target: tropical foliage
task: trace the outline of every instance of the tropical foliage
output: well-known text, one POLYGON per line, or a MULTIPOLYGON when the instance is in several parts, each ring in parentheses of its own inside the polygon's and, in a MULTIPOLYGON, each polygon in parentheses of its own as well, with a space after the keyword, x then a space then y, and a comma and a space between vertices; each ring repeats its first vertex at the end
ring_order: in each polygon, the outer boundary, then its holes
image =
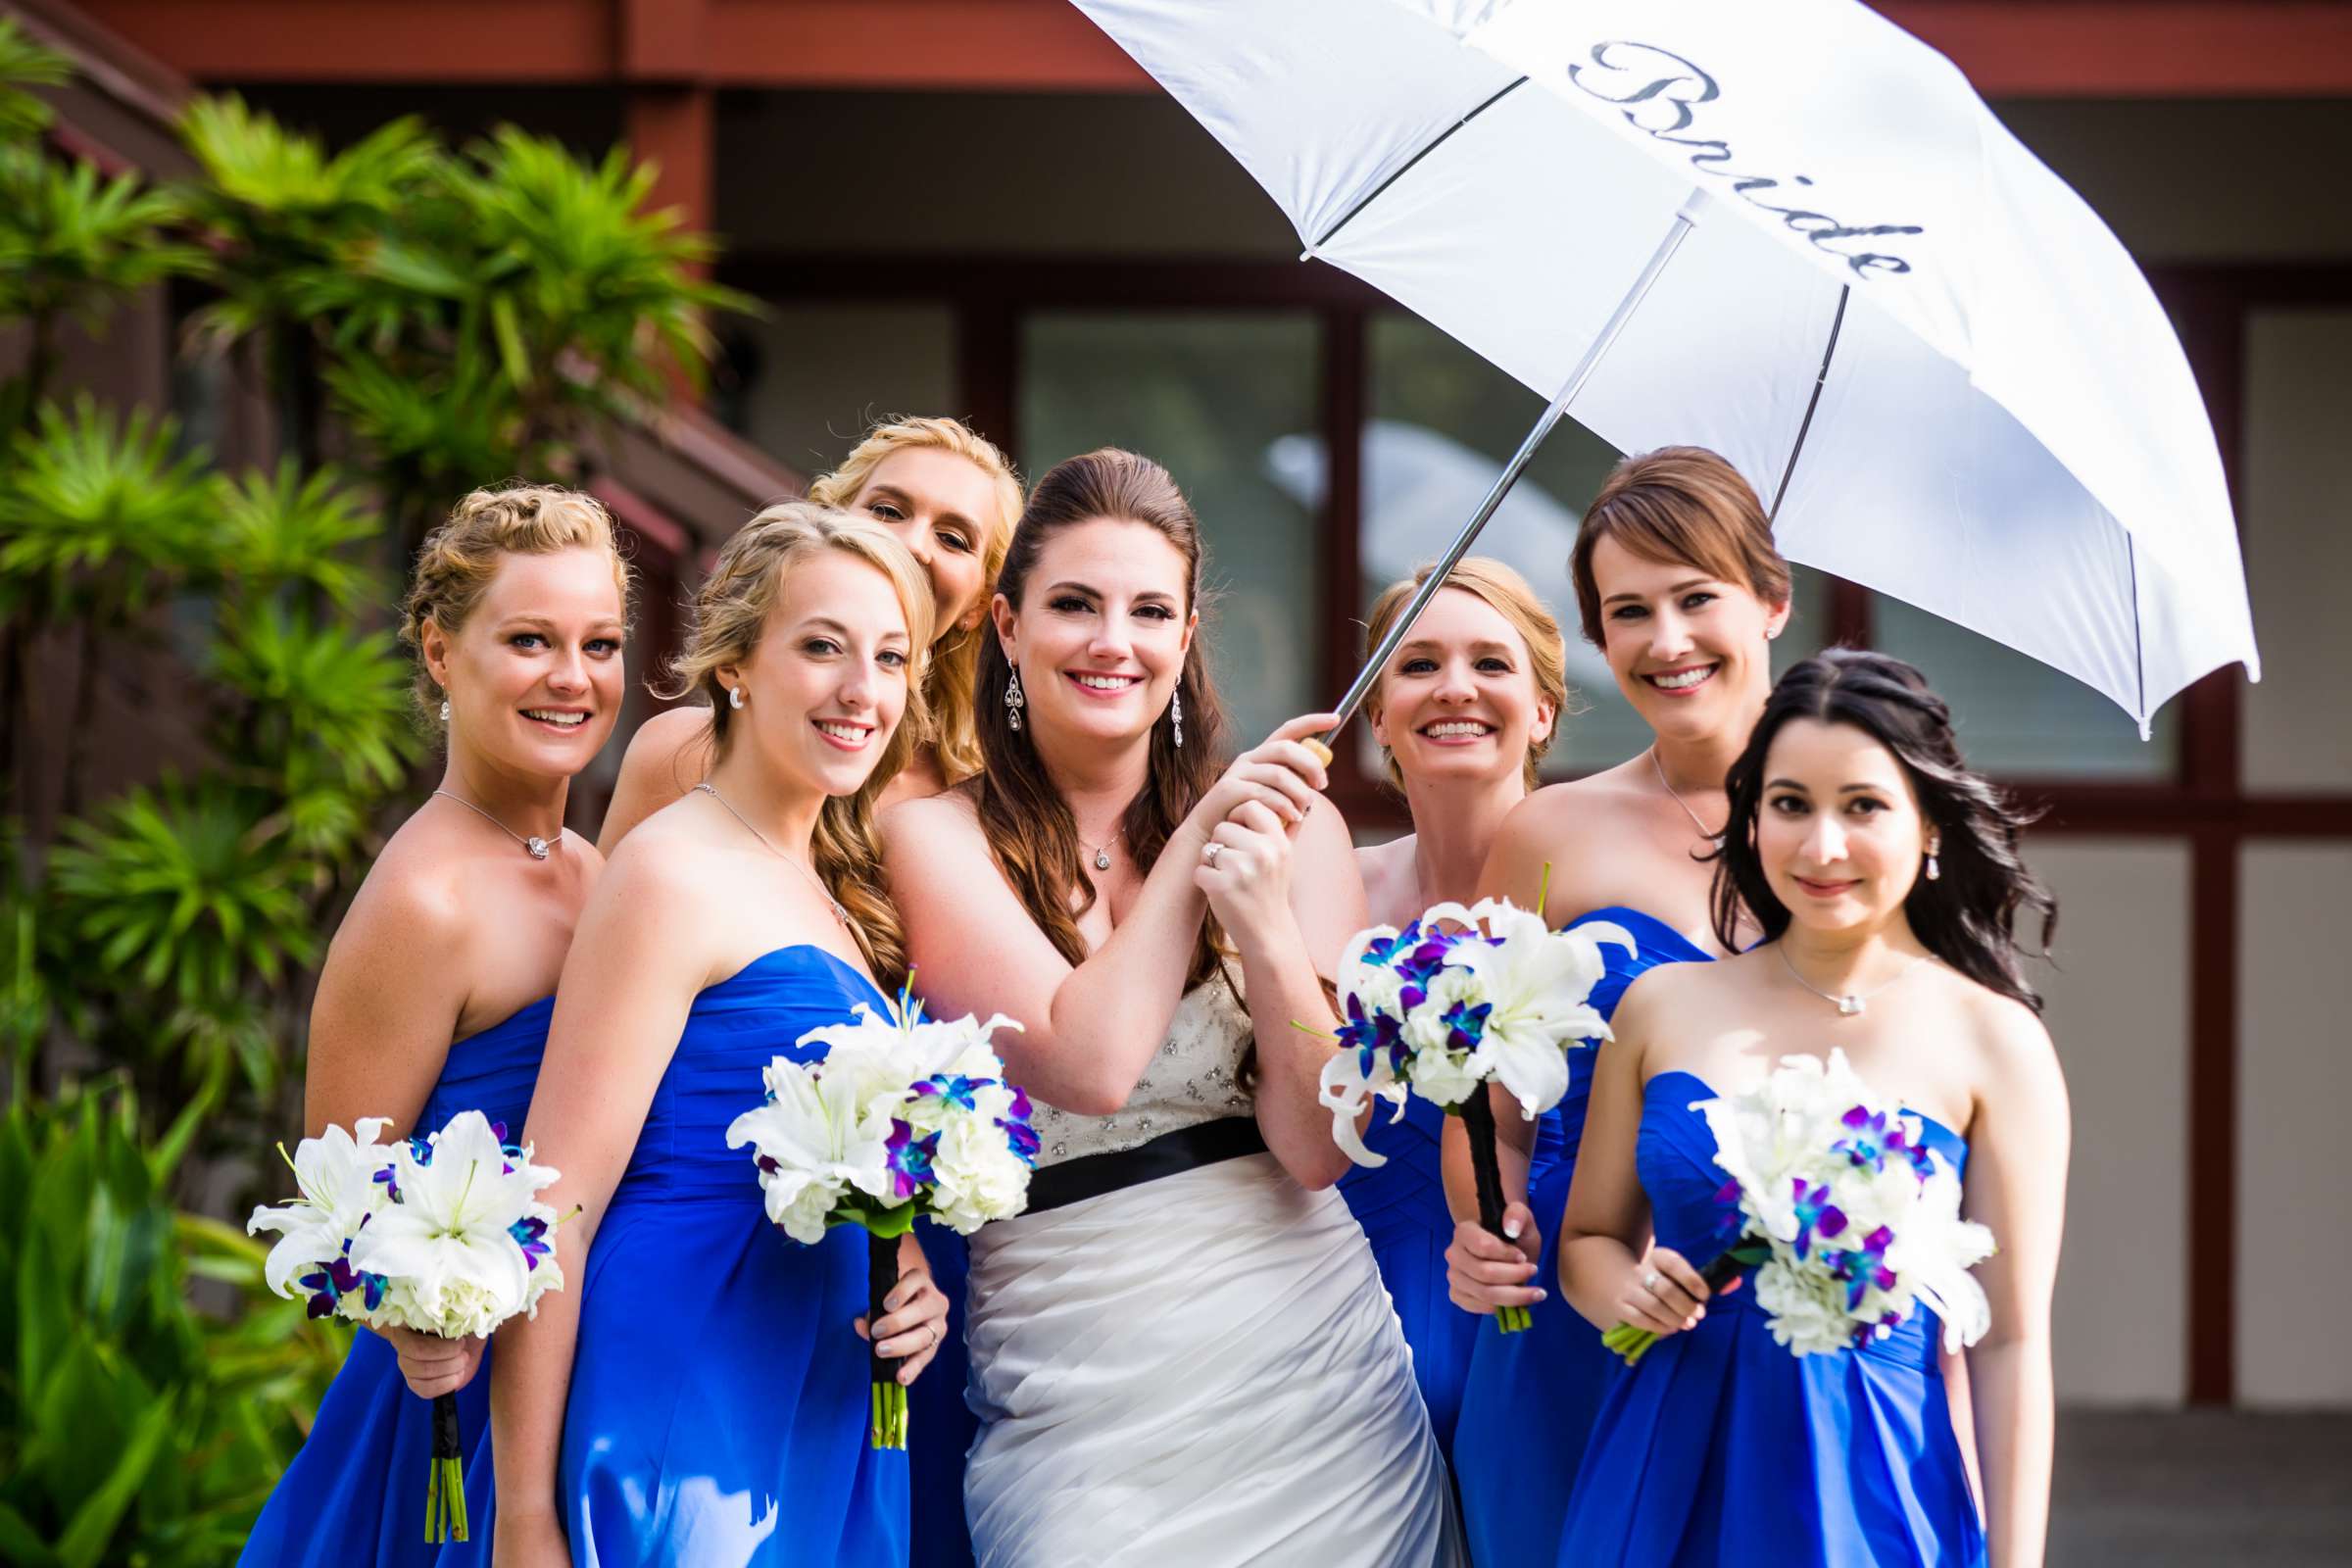
POLYGON ((645 207, 652 175, 621 152, 594 161, 513 127, 459 149, 406 120, 336 151, 231 97, 194 101, 179 127, 196 175, 172 184, 99 171, 61 150, 44 91, 70 79, 69 64, 0 17, 0 340, 20 347, 0 367, 0 1052, 9 1083, 0 1139, 0 1559, 37 1563, 218 1561, 243 1533, 302 1428, 341 1343, 258 1292, 260 1250, 233 1226, 181 1209, 235 1213, 267 1175, 253 1161, 298 1124, 300 1035, 323 943, 385 828, 414 797, 424 753, 389 613, 396 582, 423 532, 459 493, 510 474, 584 478, 604 431, 700 377, 709 313, 741 303, 704 280, 710 243, 645 207), (113 406, 72 384, 69 344, 161 299, 189 365, 176 411, 113 406), (228 466, 188 433, 198 426, 243 453, 274 447, 263 466, 228 466))

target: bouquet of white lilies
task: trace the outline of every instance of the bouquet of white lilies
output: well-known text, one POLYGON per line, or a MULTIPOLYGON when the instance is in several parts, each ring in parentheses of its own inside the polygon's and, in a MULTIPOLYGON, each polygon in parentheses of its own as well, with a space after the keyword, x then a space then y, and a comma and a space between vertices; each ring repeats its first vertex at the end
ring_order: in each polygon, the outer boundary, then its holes
MULTIPOLYGON (((1693 1102, 1716 1138, 1716 1162, 1730 1177, 1719 1196, 1734 1242, 1700 1272, 1713 1292, 1747 1272, 1775 1341, 1797 1355, 1832 1353, 1886 1337, 1924 1301, 1938 1314, 1948 1350, 1977 1342, 1989 1327, 1989 1304, 1970 1269, 1995 1250, 1990 1230, 1960 1217, 1961 1180, 1940 1153, 1927 1147, 1921 1117, 1885 1104, 1855 1073, 1841 1051, 1826 1059, 1788 1055, 1757 1090, 1693 1102)), ((1603 1341, 1635 1362, 1656 1339, 1646 1330, 1619 1323, 1603 1341)))
MULTIPOLYGON (((398 1327, 448 1338, 485 1335, 515 1314, 534 1315, 540 1295, 564 1284, 548 1236, 558 1216, 536 1198, 560 1173, 530 1163, 530 1148, 506 1144, 503 1131, 478 1111, 464 1111, 429 1136, 387 1145, 377 1142, 389 1119, 361 1118, 355 1136, 336 1126, 301 1143, 291 1160, 300 1196, 285 1204, 257 1207, 247 1231, 279 1234, 265 1263, 265 1280, 281 1297, 310 1296, 310 1316, 338 1316, 375 1328, 398 1327)), ((456 1399, 446 1394, 436 1398, 425 1527, 427 1543, 468 1540, 456 1399)))
MULTIPOLYGON (((805 1062, 777 1055, 763 1072, 765 1099, 729 1125, 728 1148, 751 1144, 768 1218, 796 1242, 814 1245, 831 1225, 856 1224, 868 1232, 869 1326, 883 1316, 883 1300, 898 1280, 898 1240, 925 1213, 963 1235, 1023 1210, 1038 1144, 1026 1094, 1004 1081, 1004 1067, 990 1042, 996 1029, 1022 1027, 1004 1015, 945 1022, 923 1019, 920 1004, 905 990, 887 1017, 860 1004, 852 1021, 811 1029, 798 1044, 827 1048, 821 1059, 805 1062)), ((873 1447, 906 1447, 906 1395, 886 1361, 873 1357, 869 1435, 873 1447)))
MULTIPOLYGON (((1589 1000, 1606 970, 1601 943, 1635 950, 1631 935, 1602 921, 1553 932, 1538 913, 1497 899, 1472 905, 1439 904, 1402 929, 1381 925, 1356 935, 1344 953, 1340 968, 1341 1047, 1322 1071, 1320 1101, 1334 1112, 1334 1140, 1360 1165, 1386 1163, 1362 1143, 1356 1122, 1373 1097, 1387 1100, 1398 1118, 1414 1093, 1463 1119, 1470 1140, 1482 1223, 1499 1237, 1503 1204, 1487 1084, 1498 1083, 1531 1119, 1557 1104, 1569 1087, 1568 1050, 1610 1037, 1607 1025, 1589 1000)), ((1496 1313, 1503 1333, 1529 1326, 1524 1308, 1508 1307, 1496 1313)))

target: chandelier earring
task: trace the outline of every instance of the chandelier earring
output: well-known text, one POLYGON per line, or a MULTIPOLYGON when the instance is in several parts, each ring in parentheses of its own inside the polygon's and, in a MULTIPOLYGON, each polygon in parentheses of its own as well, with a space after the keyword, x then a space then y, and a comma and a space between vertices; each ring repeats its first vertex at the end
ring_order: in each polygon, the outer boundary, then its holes
POLYGON ((451 717, 451 705, 446 696, 441 701, 439 707, 439 716, 442 722, 447 723, 451 717))
POLYGON ((1016 733, 1022 732, 1023 726, 1022 712, 1026 702, 1017 667, 1009 667, 1008 679, 1003 702, 1006 710, 1009 728, 1016 733))
POLYGON ((1925 870, 1925 878, 1932 882, 1940 879, 1940 869, 1938 858, 1940 842, 1938 838, 1930 842, 1927 848, 1925 870))
POLYGON ((1170 712, 1173 729, 1173 744, 1177 750, 1183 747, 1181 691, 1180 686, 1172 693, 1170 712))

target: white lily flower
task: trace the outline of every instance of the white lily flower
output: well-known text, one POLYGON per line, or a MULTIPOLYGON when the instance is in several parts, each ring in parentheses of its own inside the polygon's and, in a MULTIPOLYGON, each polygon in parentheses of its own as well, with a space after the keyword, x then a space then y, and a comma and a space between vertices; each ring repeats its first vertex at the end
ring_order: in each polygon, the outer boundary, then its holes
MULTIPOLYGON (((809 1245, 822 1241, 827 1217, 852 1190, 886 1199, 891 1187, 886 1144, 890 1131, 890 1097, 877 1091, 858 1053, 863 1045, 852 1044, 850 1069, 835 1074, 832 1057, 812 1067, 778 1056, 764 1074, 771 1100, 736 1117, 726 1132, 727 1148, 751 1144, 760 1162, 767 1216, 797 1241, 809 1245)), ((903 1079, 895 1092, 903 1099, 906 1085, 903 1079)))
POLYGON ((346 1246, 359 1236, 373 1209, 390 1204, 386 1189, 373 1177, 389 1163, 392 1150, 377 1142, 389 1118, 362 1118, 355 1123, 358 1136, 330 1124, 319 1138, 302 1140, 292 1160, 300 1198, 286 1204, 258 1206, 248 1221, 248 1235, 271 1230, 281 1236, 265 1260, 265 1282, 273 1293, 290 1298, 299 1294, 298 1276, 344 1256, 346 1246))
POLYGON ((1591 992, 1608 971, 1599 947, 1611 942, 1631 954, 1638 951, 1631 935, 1611 922, 1590 922, 1570 930, 1550 931, 1540 915, 1501 900, 1485 900, 1474 906, 1440 905, 1423 916, 1430 924, 1444 918, 1485 929, 1487 941, 1463 941, 1448 953, 1446 964, 1466 968, 1476 977, 1475 995, 1488 1005, 1480 1053, 1484 1071, 1519 1101, 1524 1115, 1531 1118, 1557 1104, 1570 1083, 1565 1052, 1580 1042, 1611 1039, 1607 1022, 1590 1003, 1591 992))
POLYGON ((530 1164, 527 1153, 511 1163, 485 1115, 473 1109, 461 1113, 430 1139, 428 1159, 405 1144, 394 1151, 393 1170, 400 1200, 377 1210, 353 1248, 353 1265, 397 1282, 406 1326, 424 1332, 456 1336, 479 1333, 533 1305, 539 1293, 559 1283, 551 1257, 534 1271, 514 1229, 526 1218, 553 1219, 535 1194, 557 1178, 554 1170, 530 1164))

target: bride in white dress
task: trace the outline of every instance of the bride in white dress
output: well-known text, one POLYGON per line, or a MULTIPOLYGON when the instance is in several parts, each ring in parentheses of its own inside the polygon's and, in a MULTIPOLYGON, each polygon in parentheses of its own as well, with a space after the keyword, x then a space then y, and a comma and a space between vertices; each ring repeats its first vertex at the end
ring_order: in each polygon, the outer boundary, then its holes
POLYGON ((1028 1212, 974 1237, 969 1291, 970 1399, 983 1424, 967 1463, 964 1503, 981 1568, 1111 1564, 1309 1563, 1315 1568, 1423 1568, 1459 1562, 1448 1486, 1398 1326, 1360 1230, 1331 1187, 1347 1166, 1316 1094, 1327 1037, 1335 1027, 1324 980, 1365 913, 1349 842, 1302 738, 1329 724, 1305 717, 1221 770, 1222 713, 1195 637, 1200 547, 1195 517, 1163 468, 1135 455, 1103 450, 1060 464, 1036 486, 1001 576, 977 691, 985 772, 967 784, 885 817, 886 864, 922 994, 934 1015, 1005 1012, 1027 1027, 999 1036, 1011 1077, 1030 1092, 1042 1145, 1028 1212))

